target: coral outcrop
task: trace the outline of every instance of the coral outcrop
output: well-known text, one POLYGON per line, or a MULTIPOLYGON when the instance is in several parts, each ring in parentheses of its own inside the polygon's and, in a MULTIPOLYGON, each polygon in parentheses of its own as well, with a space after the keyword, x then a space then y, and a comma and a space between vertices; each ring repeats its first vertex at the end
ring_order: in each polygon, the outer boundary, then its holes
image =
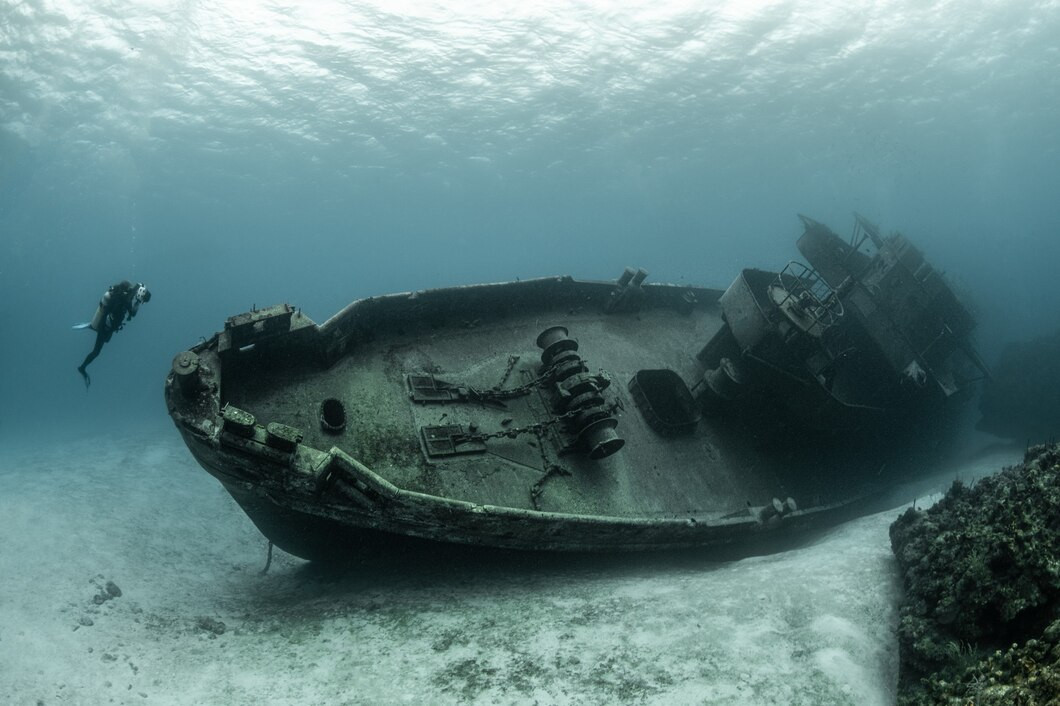
POLYGON ((1022 464, 1006 469, 969 487, 957 480, 937 505, 925 510, 909 509, 891 526, 890 537, 906 589, 898 629, 900 653, 899 705, 906 706, 933 704, 1060 704, 1060 444, 1029 448, 1022 464))

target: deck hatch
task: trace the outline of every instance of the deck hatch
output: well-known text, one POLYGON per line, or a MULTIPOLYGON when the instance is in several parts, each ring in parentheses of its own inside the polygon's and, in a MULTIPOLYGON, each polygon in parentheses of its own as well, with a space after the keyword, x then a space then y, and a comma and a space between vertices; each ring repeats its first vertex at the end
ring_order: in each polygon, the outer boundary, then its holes
POLYGON ((467 389, 436 379, 432 374, 408 374, 407 381, 410 396, 414 402, 423 403, 442 403, 459 401, 467 397, 467 389))
POLYGON ((421 434, 425 451, 429 457, 441 457, 486 452, 486 442, 476 439, 472 439, 470 430, 463 425, 453 424, 452 425, 421 426, 421 434))

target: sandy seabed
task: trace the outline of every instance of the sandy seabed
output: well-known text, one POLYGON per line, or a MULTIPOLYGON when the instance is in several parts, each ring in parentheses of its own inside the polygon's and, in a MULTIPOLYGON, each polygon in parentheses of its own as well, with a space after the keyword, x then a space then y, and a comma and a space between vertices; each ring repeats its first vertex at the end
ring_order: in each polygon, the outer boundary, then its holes
MULTIPOLYGON (((886 531, 901 507, 849 523, 786 553, 719 563, 692 556, 611 558, 365 557, 341 569, 323 569, 276 551, 270 571, 263 575, 267 543, 218 483, 197 466, 174 430, 6 453, 0 460, 0 704, 226 704, 893 704, 897 674, 895 627, 900 589, 886 531)), ((980 458, 965 471, 989 471, 1019 460, 1012 450, 980 458)))

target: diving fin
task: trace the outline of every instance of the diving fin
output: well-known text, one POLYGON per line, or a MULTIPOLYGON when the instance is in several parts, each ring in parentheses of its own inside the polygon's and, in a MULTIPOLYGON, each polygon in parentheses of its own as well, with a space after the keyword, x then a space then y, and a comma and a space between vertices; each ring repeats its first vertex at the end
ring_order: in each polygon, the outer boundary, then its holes
POLYGON ((91 328, 91 323, 89 322, 82 323, 76 324, 72 326, 72 329, 77 330, 81 330, 91 328))

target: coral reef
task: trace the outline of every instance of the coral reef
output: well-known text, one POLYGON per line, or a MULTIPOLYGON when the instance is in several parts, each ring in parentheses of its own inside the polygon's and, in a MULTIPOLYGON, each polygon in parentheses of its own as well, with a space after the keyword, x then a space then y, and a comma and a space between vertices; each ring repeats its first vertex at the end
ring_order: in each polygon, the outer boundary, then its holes
POLYGON ((927 510, 908 509, 891 527, 890 536, 906 591, 898 626, 901 666, 898 701, 901 706, 928 704, 1060 704, 1060 444, 1029 448, 1022 464, 1006 469, 969 487, 956 480, 940 502, 927 510))

